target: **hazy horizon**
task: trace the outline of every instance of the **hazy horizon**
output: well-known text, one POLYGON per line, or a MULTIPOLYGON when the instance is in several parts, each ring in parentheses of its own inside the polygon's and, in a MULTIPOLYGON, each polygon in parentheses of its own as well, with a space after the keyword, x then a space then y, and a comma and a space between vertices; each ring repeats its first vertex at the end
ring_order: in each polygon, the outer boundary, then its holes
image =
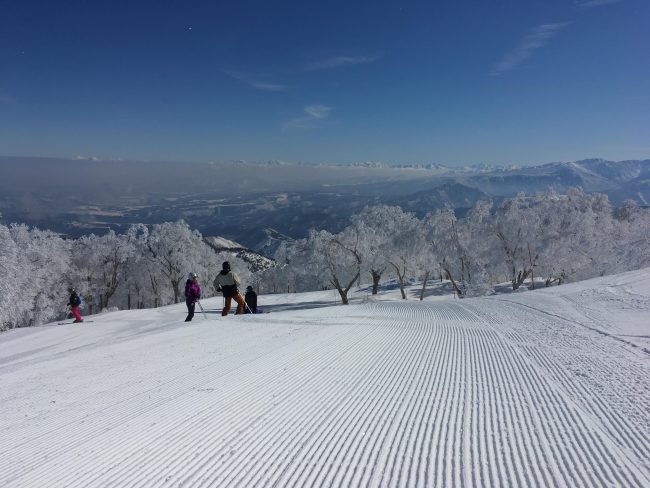
POLYGON ((462 213, 481 200, 501 198, 523 192, 530 195, 552 189, 562 192, 572 187, 581 187, 584 191, 605 193, 615 206, 629 198, 646 207, 650 199, 650 160, 616 162, 596 160, 517 167, 458 169, 443 167, 396 167, 388 166, 237 163, 99 161, 72 159, 0 157, 0 222, 19 222, 76 236, 92 233, 103 233, 110 229, 121 231, 133 223, 151 224, 182 219, 206 235, 220 235, 253 247, 266 239, 265 227, 293 237, 302 237, 309 228, 320 226, 330 229, 339 229, 351 215, 367 206, 382 204, 399 206, 406 211, 421 213, 444 208, 453 208, 462 213))
POLYGON ((308 167, 329 166, 355 166, 362 167, 366 164, 373 164, 382 165, 388 168, 438 166, 452 170, 456 169, 485 167, 504 168, 512 167, 531 168, 553 164, 572 163, 584 161, 606 161, 616 163, 628 161, 643 161, 650 160, 650 150, 647 156, 629 159, 610 159, 597 155, 581 157, 577 159, 562 159, 537 162, 524 161, 510 162, 496 162, 476 161, 455 165, 440 161, 416 161, 394 162, 379 160, 364 159, 345 161, 326 161, 322 162, 282 160, 270 158, 253 160, 237 159, 226 160, 208 159, 203 160, 181 159, 154 159, 116 158, 102 158, 95 156, 69 156, 5 154, 0 154, 0 159, 16 158, 20 159, 99 163, 189 164, 210 165, 236 165, 240 164, 263 165, 300 165, 308 167))

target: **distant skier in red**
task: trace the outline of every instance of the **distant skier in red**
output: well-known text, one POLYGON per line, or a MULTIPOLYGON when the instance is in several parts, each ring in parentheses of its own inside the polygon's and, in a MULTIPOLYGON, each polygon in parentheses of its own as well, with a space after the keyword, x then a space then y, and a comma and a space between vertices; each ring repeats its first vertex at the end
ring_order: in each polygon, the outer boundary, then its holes
POLYGON ((79 323, 83 322, 83 319, 79 312, 79 305, 81 304, 81 300, 75 288, 71 287, 68 291, 70 292, 69 306, 72 313, 75 319, 73 323, 79 323))

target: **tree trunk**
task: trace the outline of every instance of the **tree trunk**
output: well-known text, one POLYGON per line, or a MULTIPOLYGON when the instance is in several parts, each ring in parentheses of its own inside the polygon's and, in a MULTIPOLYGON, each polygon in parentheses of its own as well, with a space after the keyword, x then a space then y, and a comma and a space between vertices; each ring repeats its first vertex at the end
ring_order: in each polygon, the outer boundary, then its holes
POLYGON ((375 270, 371 270, 373 284, 372 291, 372 295, 376 295, 378 294, 379 282, 381 278, 381 274, 380 272, 375 270))
MULTIPOLYGON (((534 263, 532 257, 531 246, 529 242, 528 244, 529 260, 531 268, 531 275, 530 273, 531 279, 531 285, 533 290, 535 289, 534 272, 534 263)), ((537 255, 536 258, 537 260, 537 255)))
POLYGON ((399 267, 394 263, 390 262, 389 264, 391 264, 394 268, 396 272, 398 279, 402 299, 406 300, 407 298, 404 287, 404 278, 406 274, 406 270, 405 269, 402 273, 399 267))
POLYGON ((343 306, 349 304, 348 294, 355 281, 360 277, 360 271, 358 270, 354 277, 350 281, 344 289, 336 276, 332 276, 330 282, 337 290, 341 298, 343 306))
POLYGON ((529 269, 527 270, 520 270, 517 275, 513 278, 512 283, 513 287, 513 291, 515 291, 521 286, 531 273, 533 269, 529 269))
POLYGON ((119 264, 117 261, 117 256, 115 256, 115 260, 111 270, 111 274, 108 280, 104 277, 106 283, 105 286, 105 292, 101 298, 102 303, 101 304, 100 310, 103 310, 108 307, 108 303, 110 299, 114 294, 119 284, 118 274, 119 270, 119 264))
POLYGON ((448 269, 444 268, 443 269, 447 277, 450 281, 455 292, 457 294, 459 298, 463 298, 463 294, 461 290, 456 283, 448 269))
POLYGON ((93 312, 93 306, 92 295, 83 295, 83 297, 82 297, 84 301, 87 306, 87 314, 92 316, 93 312))
POLYGON ((341 299, 343 305, 348 305, 349 303, 347 295, 347 293, 343 290, 339 288, 337 288, 337 290, 341 298, 341 299))
POLYGON ((172 284, 174 292, 174 303, 179 303, 180 299, 180 280, 172 280, 171 284, 172 284))
POLYGON ((428 278, 430 273, 428 270, 425 274, 423 281, 421 290, 420 295, 420 301, 423 301, 424 296, 426 289, 428 278))

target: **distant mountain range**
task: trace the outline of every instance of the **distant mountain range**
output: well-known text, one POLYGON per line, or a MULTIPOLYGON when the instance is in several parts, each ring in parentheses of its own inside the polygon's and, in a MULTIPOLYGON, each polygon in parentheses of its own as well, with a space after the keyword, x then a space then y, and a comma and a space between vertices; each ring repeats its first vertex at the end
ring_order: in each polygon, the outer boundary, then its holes
POLYGON ((381 204, 398 205, 421 216, 437 208, 454 208, 463 212, 484 198, 501 199, 522 191, 528 194, 545 191, 550 187, 560 192, 578 185, 588 192, 603 192, 617 205, 627 198, 645 206, 650 200, 650 160, 617 162, 595 159, 530 166, 493 167, 484 165, 452 169, 439 164, 390 166, 378 161, 343 165, 318 165, 296 164, 275 161, 256 163, 242 161, 226 163, 196 163, 76 160, 45 158, 0 157, 0 219, 3 223, 20 222, 76 236, 88 233, 103 233, 110 228, 120 232, 132 224, 140 222, 148 224, 183 219, 206 236, 221 236, 240 243, 242 247, 271 255, 280 241, 305 237, 309 228, 324 228, 334 232, 347 225, 349 217, 366 206, 381 204))

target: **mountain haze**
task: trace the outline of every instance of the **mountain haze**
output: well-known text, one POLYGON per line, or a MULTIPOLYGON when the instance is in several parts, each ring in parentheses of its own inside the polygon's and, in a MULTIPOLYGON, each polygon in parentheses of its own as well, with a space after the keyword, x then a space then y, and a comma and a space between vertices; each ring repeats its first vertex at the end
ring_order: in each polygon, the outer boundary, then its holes
POLYGON ((290 239, 303 237, 309 228, 314 227, 338 231, 346 224, 349 217, 369 205, 385 204, 398 205, 421 216, 429 211, 442 208, 470 209, 477 200, 505 198, 522 191, 529 194, 553 188, 561 193, 570 187, 581 186, 585 191, 606 193, 615 205, 629 198, 643 206, 650 202, 650 160, 613 162, 600 159, 553 163, 537 166, 495 167, 480 165, 475 167, 451 168, 437 164, 392 166, 376 162, 330 165, 293 164, 275 161, 264 163, 245 162, 211 163, 76 160, 43 158, 0 157, 0 210, 3 222, 21 222, 75 236, 91 233, 103 233, 109 229, 122 230, 134 223, 154 223, 182 219, 207 236, 224 236, 254 250, 271 252, 277 241, 269 237, 277 232, 290 239))

